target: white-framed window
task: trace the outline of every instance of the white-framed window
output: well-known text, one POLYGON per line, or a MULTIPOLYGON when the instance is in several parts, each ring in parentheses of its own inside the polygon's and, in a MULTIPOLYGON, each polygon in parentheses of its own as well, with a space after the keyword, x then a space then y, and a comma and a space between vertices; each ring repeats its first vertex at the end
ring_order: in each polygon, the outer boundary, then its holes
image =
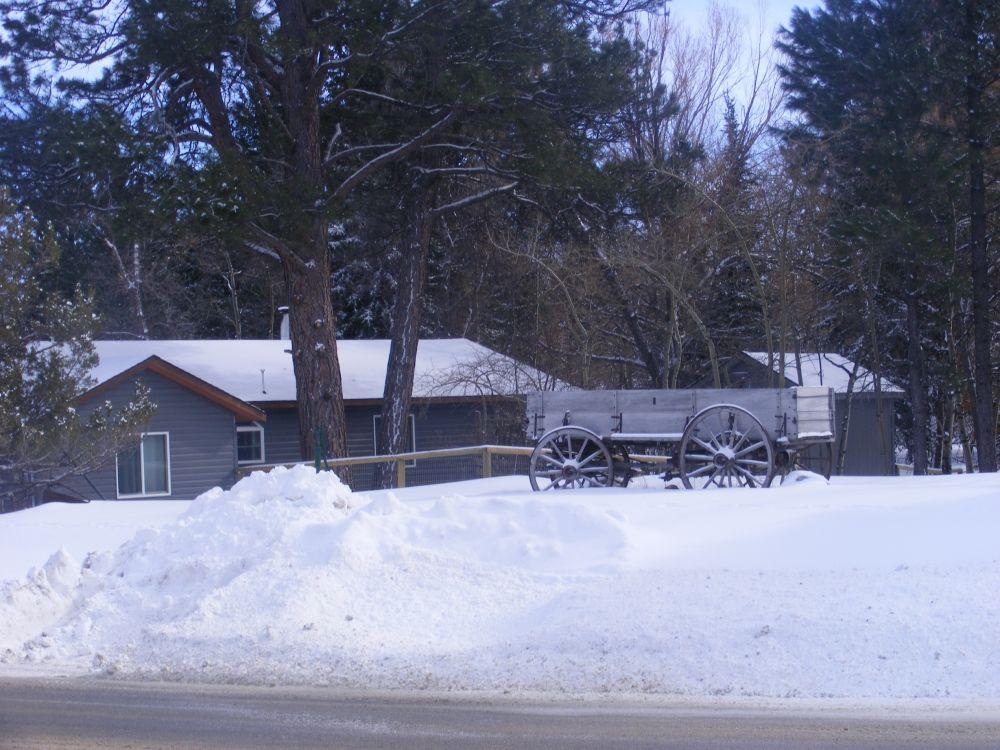
POLYGON ((116 452, 116 492, 118 498, 130 498, 164 496, 171 494, 171 478, 169 436, 169 432, 153 432, 141 434, 138 446, 116 452))
MULTIPOLYGON (((375 455, 380 455, 387 452, 381 449, 379 442, 379 438, 381 418, 380 413, 373 415, 373 443, 375 450, 375 455)), ((407 444, 405 448, 405 452, 413 452, 416 450, 415 431, 415 419, 412 413, 408 417, 409 427, 407 444)), ((407 461, 405 465, 408 467, 415 467, 416 461, 412 461, 407 461)))
POLYGON ((241 465, 250 464, 264 463, 265 457, 264 429, 259 423, 243 425, 237 425, 237 463, 241 465))

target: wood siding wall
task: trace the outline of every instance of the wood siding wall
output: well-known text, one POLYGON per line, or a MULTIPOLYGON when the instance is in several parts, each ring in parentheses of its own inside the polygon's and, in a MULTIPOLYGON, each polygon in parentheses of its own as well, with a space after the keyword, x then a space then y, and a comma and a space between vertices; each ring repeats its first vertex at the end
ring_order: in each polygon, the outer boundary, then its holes
MULTIPOLYGON (((235 419, 231 412, 154 373, 146 372, 116 386, 98 399, 101 404, 107 399, 115 404, 125 404, 134 396, 136 381, 142 381, 150 390, 151 399, 158 407, 144 432, 169 432, 170 494, 155 499, 192 499, 213 486, 230 487, 233 481, 236 462, 235 449, 235 419)), ((116 466, 113 460, 100 470, 67 482, 66 490, 89 499, 116 499, 116 466)), ((86 414, 86 404, 80 410, 86 414)))
MULTIPOLYGON (((415 419, 415 450, 429 450, 479 444, 490 436, 482 431, 481 405, 468 403, 418 405, 413 412, 415 419)), ((267 414, 265 426, 265 450, 267 463, 282 463, 312 459, 299 455, 298 428, 297 417, 294 409, 268 409, 266 404, 261 404, 267 414)), ((415 485, 466 479, 478 476, 481 470, 478 456, 422 461, 407 469, 407 485, 415 485)), ((378 406, 348 404, 346 409, 349 456, 366 456, 375 454, 374 418, 380 411, 378 406)), ((358 491, 374 488, 374 467, 362 466, 352 469, 352 484, 358 491)))
MULTIPOLYGON (((885 398, 882 405, 882 436, 879 431, 875 397, 869 394, 855 394, 851 407, 850 423, 848 431, 847 452, 844 468, 844 475, 869 476, 891 475, 895 472, 895 451, 893 418, 895 409, 895 399, 885 398)), ((837 394, 835 402, 837 431, 838 435, 836 446, 840 445, 839 434, 847 404, 847 394, 837 394)), ((837 459, 835 450, 835 468, 837 459)))

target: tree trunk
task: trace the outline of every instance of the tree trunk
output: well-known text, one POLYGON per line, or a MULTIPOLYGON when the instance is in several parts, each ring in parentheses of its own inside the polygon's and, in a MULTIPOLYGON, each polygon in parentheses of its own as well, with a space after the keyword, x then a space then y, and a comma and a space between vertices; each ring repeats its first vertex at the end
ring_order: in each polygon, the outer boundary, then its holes
POLYGON ((950 394, 943 400, 942 409, 941 446, 941 456, 940 467, 943 474, 951 474, 953 469, 952 464, 952 449, 955 413, 955 398, 954 394, 950 394))
POLYGON ((142 298, 142 275, 139 243, 134 243, 129 263, 131 270, 127 267, 125 261, 116 243, 112 242, 107 236, 102 236, 103 241, 111 252, 116 264, 123 290, 128 299, 138 329, 136 336, 142 339, 149 339, 150 335, 142 298))
POLYGON ((922 352, 916 295, 911 293, 907 295, 906 306, 908 337, 908 355, 910 375, 910 388, 912 416, 912 454, 914 475, 926 475, 928 463, 926 435, 928 422, 927 394, 924 385, 922 352))
MULTIPOLYGON (((797 382, 801 385, 804 381, 802 365, 801 346, 801 340, 798 331, 796 331, 794 343, 795 348, 794 353, 797 378, 797 382)), ((820 352, 817 351, 817 357, 821 362, 821 357, 820 352)))
POLYGON ((976 464, 974 448, 975 442, 973 433, 975 429, 975 422, 973 414, 975 409, 974 369, 972 353, 969 349, 967 337, 956 336, 955 340, 957 348, 956 364, 959 374, 959 386, 957 391, 959 400, 960 424, 960 436, 963 446, 963 455, 965 462, 965 472, 970 473, 976 471, 976 464))
MULTIPOLYGON (((322 140, 320 134, 319 101, 311 86, 317 62, 313 56, 298 50, 284 60, 278 93, 282 103, 284 124, 290 137, 287 161, 291 167, 285 174, 282 197, 297 208, 280 218, 283 246, 281 255, 289 299, 289 326, 296 386, 300 444, 304 459, 309 460, 322 453, 335 457, 346 457, 348 453, 342 379, 336 340, 336 319, 331 299, 330 283, 329 216, 313 208, 322 204, 325 196, 322 140)), ((296 44, 306 45, 309 34, 308 8, 305 3, 278 3, 283 29, 296 44)), ((345 467, 336 473, 346 482, 350 482, 350 470, 345 467)))
POLYGON ((835 475, 839 476, 843 474, 845 465, 851 420, 851 414, 855 392, 855 388, 859 364, 856 360, 849 375, 844 412, 841 419, 837 461, 835 469, 835 475))
POLYGON ((235 270, 228 249, 223 252, 226 265, 225 271, 221 274, 228 293, 234 330, 234 337, 237 339, 242 339, 241 311, 240 309, 237 279, 237 274, 235 270))
POLYGON ((987 253, 987 236, 984 173, 984 140, 982 83, 979 79, 975 12, 977 3, 966 2, 966 37, 967 53, 970 57, 966 86, 970 212, 970 253, 971 259, 973 328, 975 367, 975 394, 973 413, 980 471, 997 472, 997 457, 994 427, 994 408, 992 378, 989 259, 987 253))
POLYGON ((929 466, 936 469, 940 468, 943 455, 943 433, 944 429, 943 425, 944 405, 943 400, 938 394, 932 404, 930 410, 933 414, 932 427, 932 437, 931 454, 929 458, 929 466))
POLYGON ((958 425, 959 438, 963 451, 964 471, 968 473, 972 472, 974 466, 972 445, 968 433, 966 426, 966 418, 964 413, 959 412, 956 416, 957 425, 958 425))
MULTIPOLYGON (((383 397, 378 443, 379 452, 385 454, 397 454, 405 451, 414 379, 415 365, 423 307, 423 298, 426 281, 430 239, 434 218, 432 213, 433 191, 431 185, 425 184, 419 187, 410 215, 409 227, 410 233, 405 245, 391 321, 391 339, 383 397)), ((393 486, 395 476, 393 464, 379 464, 376 476, 378 486, 385 488, 393 486)))
MULTIPOLYGON (((314 458, 318 439, 325 444, 327 454, 337 458, 347 456, 347 439, 342 384, 335 331, 335 319, 329 290, 330 264, 326 246, 325 227, 317 229, 322 241, 317 243, 323 252, 316 251, 306 267, 285 262, 285 276, 290 300, 289 319, 293 366, 296 386, 300 444, 303 458, 307 460, 314 458)), ((342 478, 349 478, 346 472, 338 471, 342 478)))

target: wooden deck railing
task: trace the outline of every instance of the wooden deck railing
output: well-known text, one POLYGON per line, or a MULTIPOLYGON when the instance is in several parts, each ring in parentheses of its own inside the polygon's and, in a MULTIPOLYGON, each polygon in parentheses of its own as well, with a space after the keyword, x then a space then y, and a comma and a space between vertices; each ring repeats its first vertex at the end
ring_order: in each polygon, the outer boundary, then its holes
MULTIPOLYGON (((482 477, 487 478, 493 476, 492 465, 492 456, 530 456, 533 448, 524 446, 478 445, 480 446, 449 448, 393 454, 363 456, 327 459, 321 462, 321 469, 335 469, 341 467, 395 463, 396 487, 406 487, 406 463, 420 460, 452 458, 468 456, 482 457, 482 477)), ((303 461, 290 463, 244 465, 236 470, 238 480, 254 471, 266 471, 280 466, 291 467, 298 465, 312 465, 314 461, 303 461)))

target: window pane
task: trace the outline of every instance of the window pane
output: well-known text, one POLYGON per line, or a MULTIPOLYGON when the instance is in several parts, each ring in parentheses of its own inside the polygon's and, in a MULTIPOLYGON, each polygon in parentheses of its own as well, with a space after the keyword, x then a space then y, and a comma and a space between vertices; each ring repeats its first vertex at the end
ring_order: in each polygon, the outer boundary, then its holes
POLYGON ((240 462, 258 462, 262 460, 262 456, 261 431, 257 430, 250 431, 237 431, 237 460, 240 462))
POLYGON ((145 494, 156 493, 163 493, 167 491, 166 435, 148 435, 143 438, 143 456, 145 487, 145 494))
POLYGON ((139 445, 134 448, 120 451, 117 457, 118 489, 118 495, 142 494, 141 482, 139 445))

